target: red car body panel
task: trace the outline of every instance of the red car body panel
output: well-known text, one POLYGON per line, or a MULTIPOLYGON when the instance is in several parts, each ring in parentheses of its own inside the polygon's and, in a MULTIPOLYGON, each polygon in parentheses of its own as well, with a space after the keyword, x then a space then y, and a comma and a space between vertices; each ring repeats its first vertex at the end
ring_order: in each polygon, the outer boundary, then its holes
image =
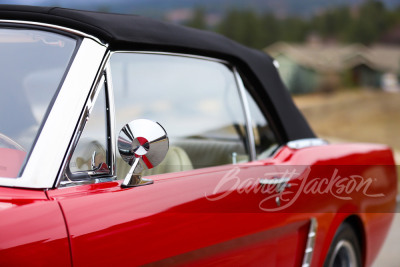
MULTIPOLYGON (((374 197, 363 197, 363 192, 350 192, 351 200, 342 200, 329 195, 311 195, 302 193, 291 206, 285 210, 276 212, 265 212, 260 210, 259 203, 266 197, 260 192, 246 194, 236 191, 217 201, 211 201, 207 198, 223 194, 232 189, 232 184, 217 187, 222 177, 233 166, 223 166, 185 172, 166 174, 152 177, 156 182, 152 185, 121 190, 119 182, 111 182, 51 190, 47 192, 50 199, 59 202, 65 215, 70 237, 73 265, 78 266, 111 265, 138 265, 149 264, 200 265, 209 264, 230 265, 267 264, 271 266, 301 266, 310 218, 315 217, 318 223, 318 230, 312 266, 322 266, 336 229, 347 218, 352 215, 359 220, 364 240, 365 266, 370 266, 383 242, 389 228, 395 208, 396 184, 396 174, 391 152, 386 146, 372 145, 343 144, 316 147, 294 150, 284 147, 271 159, 240 165, 240 181, 250 177, 259 177, 266 169, 277 166, 309 166, 321 177, 328 177, 332 173, 323 171, 334 165, 346 174, 346 165, 356 175, 375 175, 382 179, 368 187, 368 194, 382 193, 386 196, 379 198, 379 204, 374 197)), ((255 184, 246 183, 249 189, 255 184)))
MULTIPOLYGON (((275 212, 260 211, 259 202, 266 197, 262 192, 241 193, 237 190, 216 201, 209 201, 211 197, 226 193, 232 188, 232 184, 218 187, 218 183, 225 172, 233 167, 227 166, 153 176, 155 184, 122 190, 119 182, 109 182, 47 191, 48 199, 44 191, 0 188, 1 210, 0 231, 2 235, 0 242, 0 266, 44 266, 48 265, 69 266, 71 257, 74 266, 142 265, 146 264, 161 265, 202 265, 207 264, 236 265, 301 266, 311 217, 316 218, 318 223, 317 236, 312 266, 322 266, 336 230, 345 219, 352 215, 360 220, 364 241, 365 266, 370 266, 385 238, 393 216, 389 211, 395 211, 396 175, 390 150, 383 146, 371 145, 333 145, 294 150, 284 147, 271 159, 240 165, 240 180, 261 175, 268 168, 279 166, 310 166, 320 172, 332 165, 338 167, 351 166, 354 174, 377 173, 382 180, 370 187, 368 193, 384 193, 385 197, 379 198, 379 203, 373 198, 361 198, 360 192, 351 193, 351 202, 337 199, 331 196, 301 194, 287 210, 275 212), (71 256, 67 237, 69 232, 71 256), (66 219, 65 226, 63 213, 66 219)), ((247 188, 252 188, 252 183, 246 183, 247 188)), ((330 174, 321 172, 321 177, 330 174)), ((259 180, 253 179, 254 184, 259 180)))
POLYGON ((72 252, 75 266, 92 266, 101 264, 132 265, 141 265, 151 263, 166 264, 220 264, 233 265, 258 264, 268 262, 277 266, 295 266, 300 265, 304 251, 309 222, 306 215, 298 216, 283 213, 278 215, 271 213, 264 214, 254 209, 246 212, 248 206, 258 207, 252 198, 231 199, 216 205, 205 199, 204 193, 207 189, 207 183, 215 177, 204 174, 186 176, 182 173, 179 178, 157 181, 153 185, 121 190, 118 183, 109 183, 110 188, 88 186, 82 195, 67 190, 57 190, 65 192, 48 192, 52 197, 59 200, 64 211, 71 236, 72 252), (97 251, 109 251, 114 249, 118 252, 100 257, 97 251), (275 249, 279 244, 286 244, 285 249, 275 249), (129 255, 128 259, 121 255, 129 255))
POLYGON ((71 266, 71 261, 68 237, 66 226, 59 205, 56 201, 49 201, 46 196, 44 190, 33 190, 17 189, 0 187, 0 266, 71 266))

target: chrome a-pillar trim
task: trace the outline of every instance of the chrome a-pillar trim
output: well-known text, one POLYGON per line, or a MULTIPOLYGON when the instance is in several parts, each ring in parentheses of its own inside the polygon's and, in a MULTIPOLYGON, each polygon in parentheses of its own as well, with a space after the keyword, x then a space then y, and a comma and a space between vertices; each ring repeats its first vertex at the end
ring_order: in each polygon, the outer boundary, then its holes
POLYGON ((308 138, 306 139, 300 139, 292 141, 289 141, 287 144, 288 147, 292 149, 301 149, 309 147, 327 145, 328 143, 327 141, 319 138, 308 138))
POLYGON ((240 97, 243 110, 244 110, 246 123, 246 130, 248 135, 247 137, 249 148, 250 160, 252 161, 256 160, 255 142, 252 124, 252 122, 249 105, 248 102, 246 95, 246 89, 240 75, 235 67, 232 68, 234 74, 236 83, 239 91, 239 95, 240 97))
POLYGON ((318 224, 316 218, 314 218, 314 217, 310 219, 310 225, 308 234, 307 239, 306 248, 304 254, 303 260, 302 267, 309 267, 311 264, 316 238, 318 224))
POLYGON ((22 176, 18 178, 0 178, 0 185, 12 187, 35 188, 52 188, 54 184, 67 151, 82 111, 94 81, 98 74, 99 69, 108 47, 88 38, 84 38, 75 56, 54 103, 33 149, 22 176))
MULTIPOLYGON (((107 80, 107 76, 104 72, 110 55, 109 50, 104 56, 102 60, 99 65, 98 71, 95 78, 93 78, 93 83, 90 87, 89 96, 88 96, 78 121, 76 128, 74 132, 65 157, 61 165, 61 167, 56 180, 54 186, 55 187, 62 185, 66 186, 74 184, 67 181, 64 183, 61 182, 65 174, 67 166, 75 148, 84 129, 84 127, 90 115, 94 105, 97 99, 102 84, 105 84, 106 95, 106 99, 108 110, 106 110, 107 130, 107 149, 109 154, 113 144, 110 142, 113 137, 113 133, 111 128, 108 123, 111 116, 112 117, 115 115, 110 113, 111 109, 110 108, 109 90, 107 80)), ((107 162, 111 171, 111 176, 114 176, 115 163, 112 156, 107 162)), ((76 184, 84 183, 86 181, 73 181, 78 183, 76 184)), ((92 181, 94 181, 94 177, 92 181)))

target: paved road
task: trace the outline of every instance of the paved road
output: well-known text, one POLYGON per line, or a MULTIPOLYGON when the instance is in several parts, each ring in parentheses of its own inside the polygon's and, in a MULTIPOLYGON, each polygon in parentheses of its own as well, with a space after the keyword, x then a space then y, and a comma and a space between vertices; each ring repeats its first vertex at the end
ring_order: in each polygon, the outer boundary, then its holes
MULTIPOLYGON (((400 267, 400 203, 398 202, 396 215, 387 238, 381 251, 378 257, 372 267, 400 267)), ((399 196, 398 199, 399 201, 399 196)))

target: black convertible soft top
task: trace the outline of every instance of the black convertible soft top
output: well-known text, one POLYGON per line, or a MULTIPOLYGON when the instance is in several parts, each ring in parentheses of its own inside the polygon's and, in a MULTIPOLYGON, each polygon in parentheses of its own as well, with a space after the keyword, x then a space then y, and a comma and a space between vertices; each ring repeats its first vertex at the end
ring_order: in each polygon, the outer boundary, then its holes
POLYGON ((145 18, 140 16, 104 13, 75 10, 53 7, 42 7, 7 5, 0 5, 0 20, 26 20, 54 24, 78 30, 95 36, 107 43, 112 50, 137 50, 173 52, 186 53, 212 57, 230 61, 245 75, 249 83, 254 87, 271 114, 283 140, 287 141, 305 138, 311 138, 315 136, 305 120, 294 104, 291 97, 282 82, 271 58, 266 54, 260 51, 250 49, 220 35, 211 32, 198 30, 145 18))

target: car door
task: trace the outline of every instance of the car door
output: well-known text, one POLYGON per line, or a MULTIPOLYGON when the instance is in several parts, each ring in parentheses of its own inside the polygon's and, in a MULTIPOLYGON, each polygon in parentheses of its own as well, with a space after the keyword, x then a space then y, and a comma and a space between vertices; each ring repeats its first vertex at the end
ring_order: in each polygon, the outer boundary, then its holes
POLYGON ((245 88, 237 71, 229 63, 211 59, 183 55, 159 53, 134 53, 120 52, 112 55, 105 75, 99 80, 90 97, 89 116, 83 118, 76 139, 76 145, 67 159, 64 178, 60 188, 47 192, 50 198, 59 201, 68 227, 73 264, 77 266, 116 265, 233 265, 299 266, 303 261, 310 224, 309 215, 292 213, 299 208, 295 202, 288 213, 280 210, 280 198, 288 183, 288 179, 300 179, 304 170, 297 170, 290 178, 288 168, 278 166, 288 158, 279 151, 280 144, 278 133, 266 118, 265 113, 245 88), (152 170, 143 165, 142 175, 154 182, 143 186, 121 188, 121 182, 131 167, 121 159, 115 147, 115 137, 124 125, 134 119, 148 119, 159 122, 169 135, 170 148, 163 162, 152 170))

